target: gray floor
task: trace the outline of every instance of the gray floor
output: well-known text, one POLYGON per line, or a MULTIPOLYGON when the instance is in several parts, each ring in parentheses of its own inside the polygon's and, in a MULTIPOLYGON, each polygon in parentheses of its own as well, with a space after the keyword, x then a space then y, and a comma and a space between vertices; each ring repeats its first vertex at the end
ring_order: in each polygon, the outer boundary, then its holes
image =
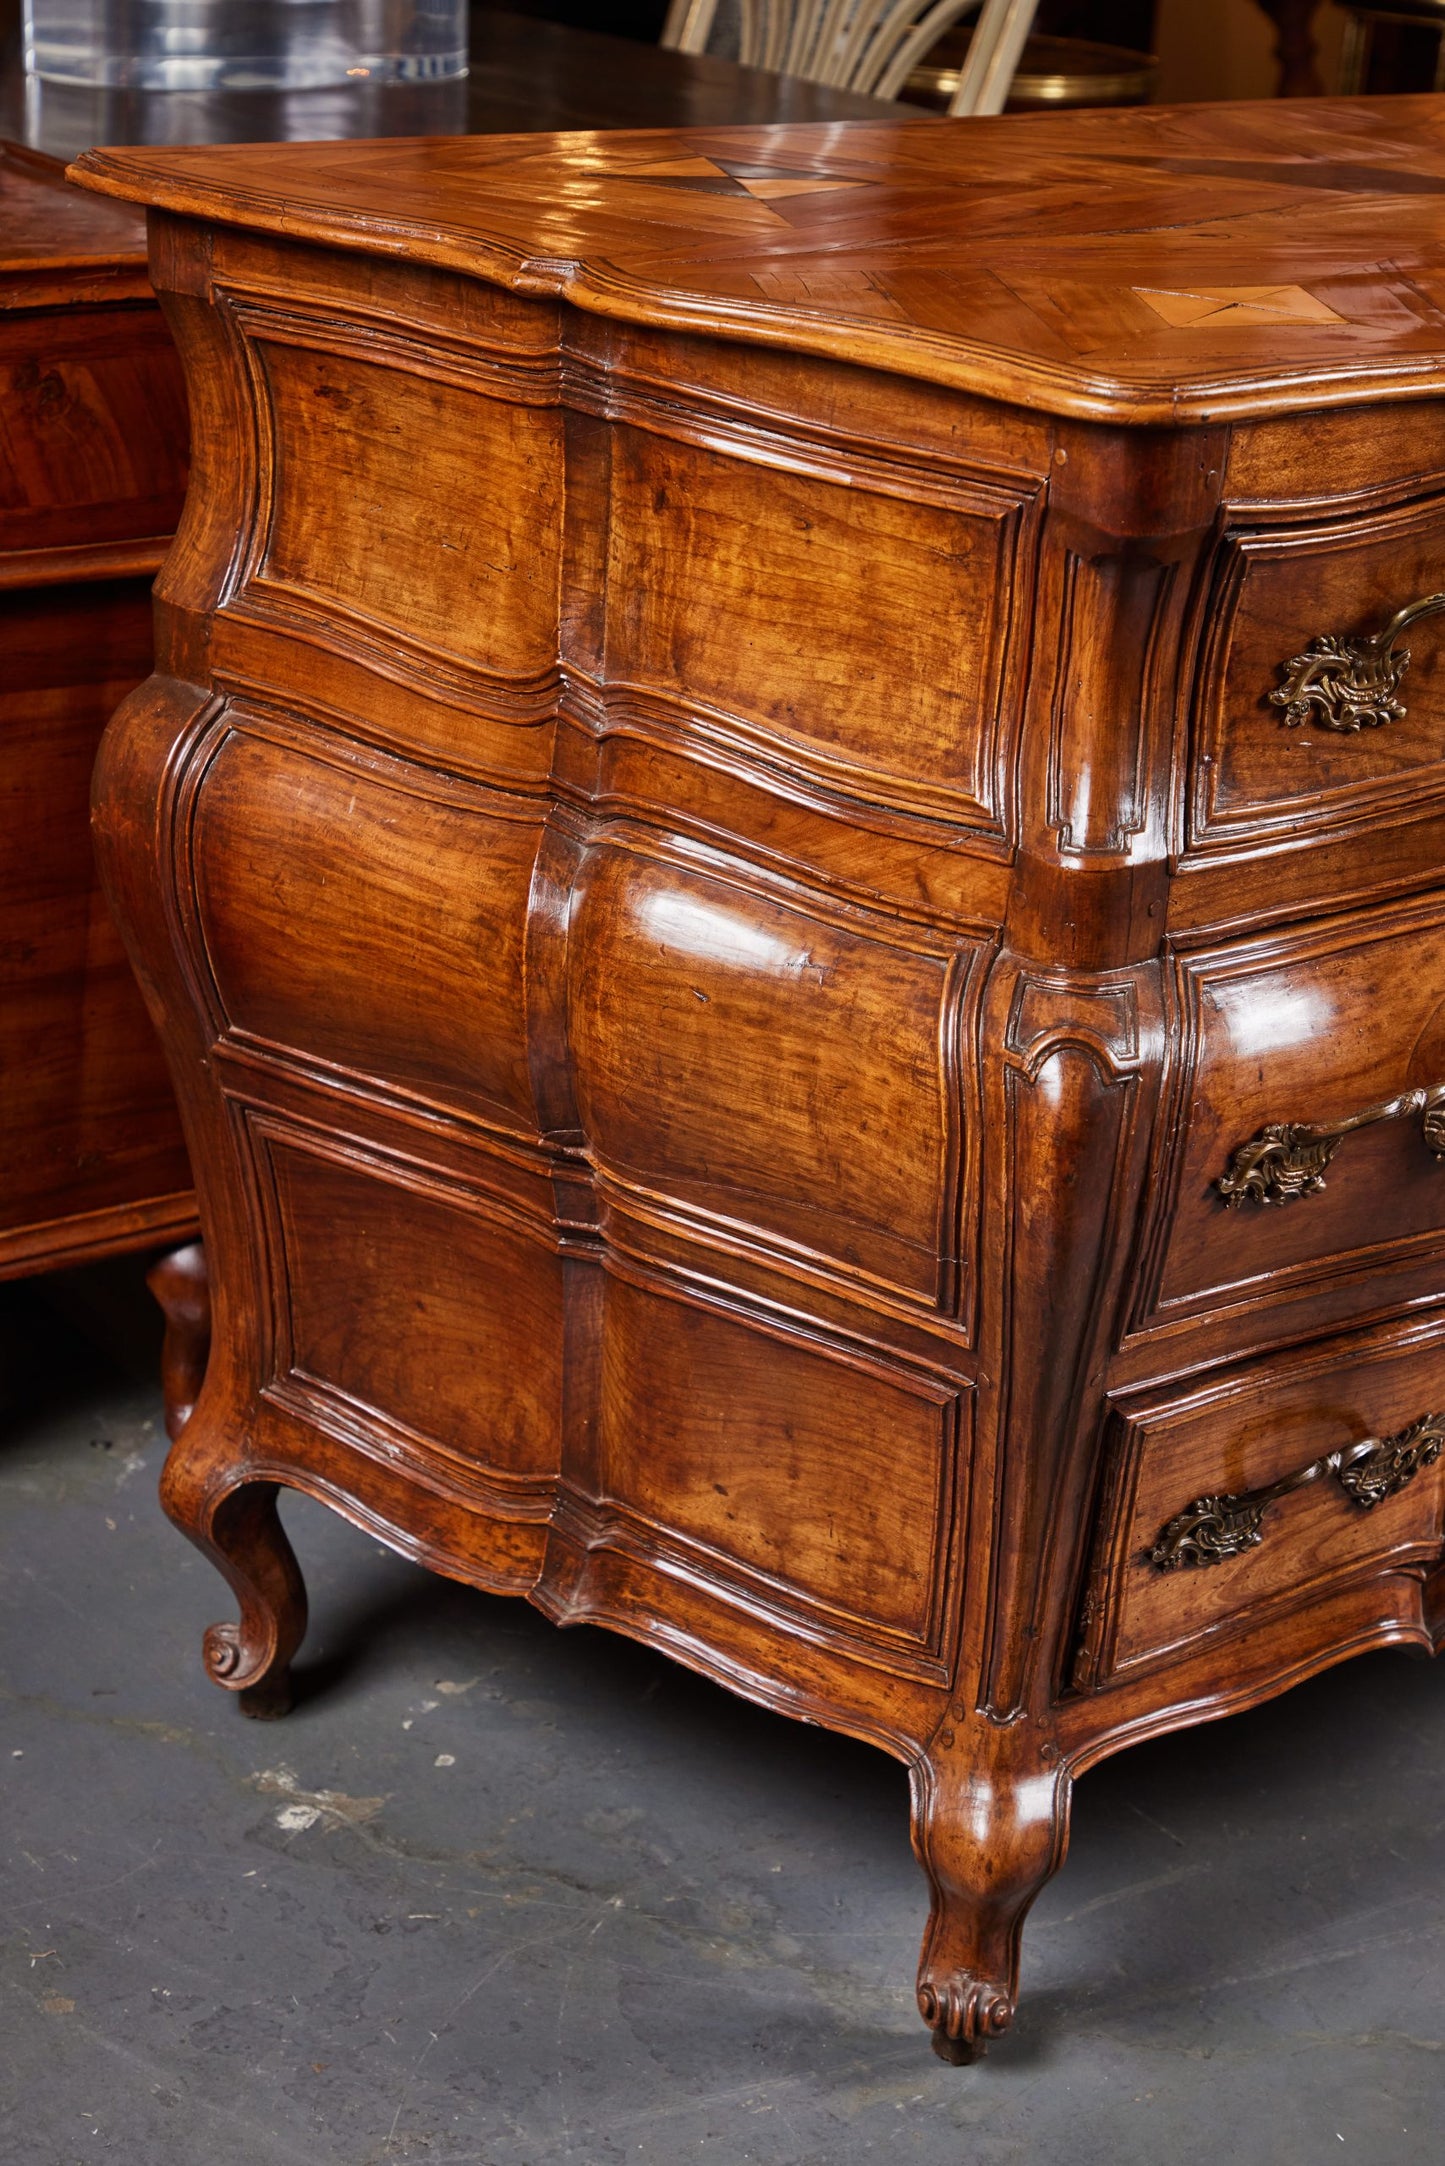
POLYGON ((903 1774, 878 1754, 750 1709, 652 1654, 592 1630, 560 1634, 528 1610, 433 1581, 322 1510, 298 1503, 288 1515, 314 1596, 300 1707, 284 1724, 251 1725, 201 1677, 199 1634, 228 1608, 219 1580, 162 1521, 153 1494, 161 1452, 158 1398, 50 1323, 32 1288, 6 1288, 0 1314, 9 1413, 0 1447, 0 1991, 0 2158, 6 2166, 283 2166, 461 2166, 851 2165, 853 2161, 1281 2166, 1440 2164, 1445 2147, 1445 1668, 1390 1654, 1354 1662, 1256 1713, 1134 1750, 1081 1784, 1072 1856, 1030 1921, 1019 2026, 979 2069, 952 2072, 933 2060, 910 1999, 923 1889, 907 1843, 903 1774))

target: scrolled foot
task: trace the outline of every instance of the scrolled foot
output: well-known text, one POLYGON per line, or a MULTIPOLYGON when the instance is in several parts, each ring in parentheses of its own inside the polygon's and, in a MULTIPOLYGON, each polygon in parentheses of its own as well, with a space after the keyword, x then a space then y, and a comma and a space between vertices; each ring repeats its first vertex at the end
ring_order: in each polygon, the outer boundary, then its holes
POLYGON ((947 2065, 957 2067, 971 2066, 982 2057, 986 2050, 984 2046, 972 2046, 963 2040, 951 2037, 945 2030, 936 2029, 931 2032, 931 2047, 936 2056, 947 2065))
POLYGON ((956 1711, 953 1726, 914 1770, 914 1843, 932 1888, 932 1909, 920 1959, 917 1994, 919 2010, 932 2035, 933 2050, 950 2065, 969 2065, 1010 2029, 1015 2014, 1021 1926, 1033 1898, 1062 1859, 1066 1842, 1069 1780, 1057 1761, 1029 1748, 1029 1741, 983 1721, 966 1726, 956 1711))
POLYGON ((220 1569, 238 1600, 240 1619, 213 1624, 203 1636, 203 1661, 211 1681, 237 1695, 243 1713, 257 1719, 273 1719, 288 1712, 292 1703, 290 1663, 304 1635, 308 1615, 302 1575, 277 1513, 276 1484, 250 1481, 216 1495, 206 1484, 203 1472, 192 1464, 186 1438, 174 1447, 162 1481, 162 1501, 170 1517, 220 1569))
POLYGON ((963 1974, 938 1984, 926 1979, 920 1981, 917 1995, 920 2012, 931 2032, 934 2053, 951 2065, 969 2065, 984 2055, 989 2041, 1003 2035, 1012 2024, 1015 2008, 1012 1994, 998 1983, 963 1974))
POLYGON ((203 1663, 212 1681, 236 1693, 241 1713, 254 1720, 279 1719, 291 1711, 294 1700, 289 1664, 269 1670, 256 1669, 254 1655, 249 1679, 246 1668, 247 1658, 239 1625, 224 1621, 208 1627, 203 1639, 203 1663))

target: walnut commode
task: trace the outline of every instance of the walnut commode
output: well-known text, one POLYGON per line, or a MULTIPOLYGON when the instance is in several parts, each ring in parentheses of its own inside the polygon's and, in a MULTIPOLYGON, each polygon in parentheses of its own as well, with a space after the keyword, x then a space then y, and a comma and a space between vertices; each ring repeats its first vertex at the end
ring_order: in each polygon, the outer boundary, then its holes
POLYGON ((165 1476, 166 1507, 230 1579, 241 1617, 207 1636, 209 1669, 258 1713, 283 1705, 305 1599, 274 1509, 278 1484, 302 1488, 441 1572, 646 1638, 749 1696, 880 1743, 912 1770, 916 1845, 933 1891, 918 2002, 945 2058, 968 2059, 1012 2020, 1023 1914, 1063 1855, 1072 1777, 1133 1738, 1244 1706, 1365 1647, 1440 1640, 1445 1411, 1445 620, 1445 100, 973 122, 90 153, 78 177, 152 206, 152 264, 189 376, 197 462, 184 523, 158 585, 159 672, 116 717, 97 778, 98 832, 110 889, 171 1058, 198 1171, 218 1311, 211 1373, 165 1476))

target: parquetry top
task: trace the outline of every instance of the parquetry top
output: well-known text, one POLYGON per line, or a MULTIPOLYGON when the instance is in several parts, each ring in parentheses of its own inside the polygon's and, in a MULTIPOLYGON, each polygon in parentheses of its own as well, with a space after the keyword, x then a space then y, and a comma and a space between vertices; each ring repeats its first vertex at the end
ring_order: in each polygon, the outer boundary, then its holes
POLYGON ((71 172, 89 187, 183 213, 471 271, 521 293, 561 295, 590 312, 846 357, 1050 411, 1142 421, 1193 419, 1431 393, 1445 386, 1445 97, 1145 109, 951 122, 916 120, 751 128, 90 151, 71 172))

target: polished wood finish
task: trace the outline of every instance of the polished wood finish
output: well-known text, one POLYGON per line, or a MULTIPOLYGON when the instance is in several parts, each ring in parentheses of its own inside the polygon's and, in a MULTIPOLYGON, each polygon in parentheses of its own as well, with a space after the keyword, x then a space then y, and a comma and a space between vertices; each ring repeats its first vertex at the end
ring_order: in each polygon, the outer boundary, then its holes
POLYGON ((147 1274, 147 1284, 165 1318, 161 1375, 167 1433, 174 1442, 188 1423, 203 1384, 209 1355, 212 1324, 208 1273, 204 1245, 198 1241, 183 1246, 157 1259, 147 1274))
MULTIPOLYGON (((189 1235, 195 1223, 190 1174, 163 1065, 96 885, 88 828, 89 777, 101 730, 120 697, 152 667, 149 582, 164 556, 182 501, 187 420, 179 371, 146 274, 143 222, 135 210, 78 193, 50 159, 16 143, 0 146, 0 361, 5 437, 0 449, 0 619, 5 645, 0 773, 10 800, 0 886, 13 925, 0 1008, 0 1131, 6 1174, 0 1186, 0 1276, 189 1235)), ((26 81, 14 47, 0 73, 0 134, 30 135, 47 148, 72 153, 101 137, 142 140, 154 132, 189 140, 633 125, 659 120, 831 120, 892 110, 872 98, 479 8, 472 16, 473 69, 463 83, 270 95, 102 93, 26 81)), ((194 1394, 194 1353, 162 1293, 168 1318, 167 1401, 172 1422, 194 1394)))
POLYGON ((198 1156, 217 1313, 211 1372, 165 1476, 166 1506, 230 1578, 241 1619, 207 1639, 210 1673, 270 1712, 305 1623, 302 1587, 273 1506, 290 1483, 452 1576, 649 1639, 750 1696, 880 1743, 912 1770, 915 1842, 933 1893, 918 2002, 944 2056, 968 2059, 1011 2020, 1023 1914, 1064 1853, 1072 1778, 1133 1738, 1249 1704, 1361 1648, 1441 1638, 1445 1024, 1445 617, 1397 612, 1444 587, 1445 106, 1419 101, 839 128, 90 155, 81 179, 153 205, 152 264, 189 373, 198 469, 159 595, 159 673, 121 709, 101 756, 96 817, 110 888, 164 1034, 198 1156), (1288 708, 1305 658, 1329 691, 1288 708))
POLYGON ((142 184, 165 210, 493 282, 526 300, 567 301, 584 317, 863 364, 916 381, 1077 419, 1149 425, 1256 417, 1431 395, 1440 365, 1429 201, 1445 194, 1445 162, 1434 150, 1443 109, 1427 99, 1333 104, 1325 116, 1262 104, 1015 118, 985 134, 925 119, 849 126, 816 171, 818 138, 767 130, 648 132, 600 143, 478 138, 425 148, 404 142, 324 145, 305 159, 268 145, 87 154, 81 167, 89 184, 121 194, 142 184), (449 189, 484 204, 485 216, 439 215, 449 189), (1063 161, 1048 157, 1062 127, 1074 136, 1063 161))
POLYGON ((129 208, 80 197, 52 161, 0 144, 0 789, 0 913, 5 929, 0 977, 0 1278, 184 1236, 196 1223, 191 1180, 163 1059, 99 890, 88 826, 89 779, 101 732, 114 706, 152 668, 150 585, 180 513, 185 478, 186 412, 178 362, 146 277, 142 223, 129 208))

